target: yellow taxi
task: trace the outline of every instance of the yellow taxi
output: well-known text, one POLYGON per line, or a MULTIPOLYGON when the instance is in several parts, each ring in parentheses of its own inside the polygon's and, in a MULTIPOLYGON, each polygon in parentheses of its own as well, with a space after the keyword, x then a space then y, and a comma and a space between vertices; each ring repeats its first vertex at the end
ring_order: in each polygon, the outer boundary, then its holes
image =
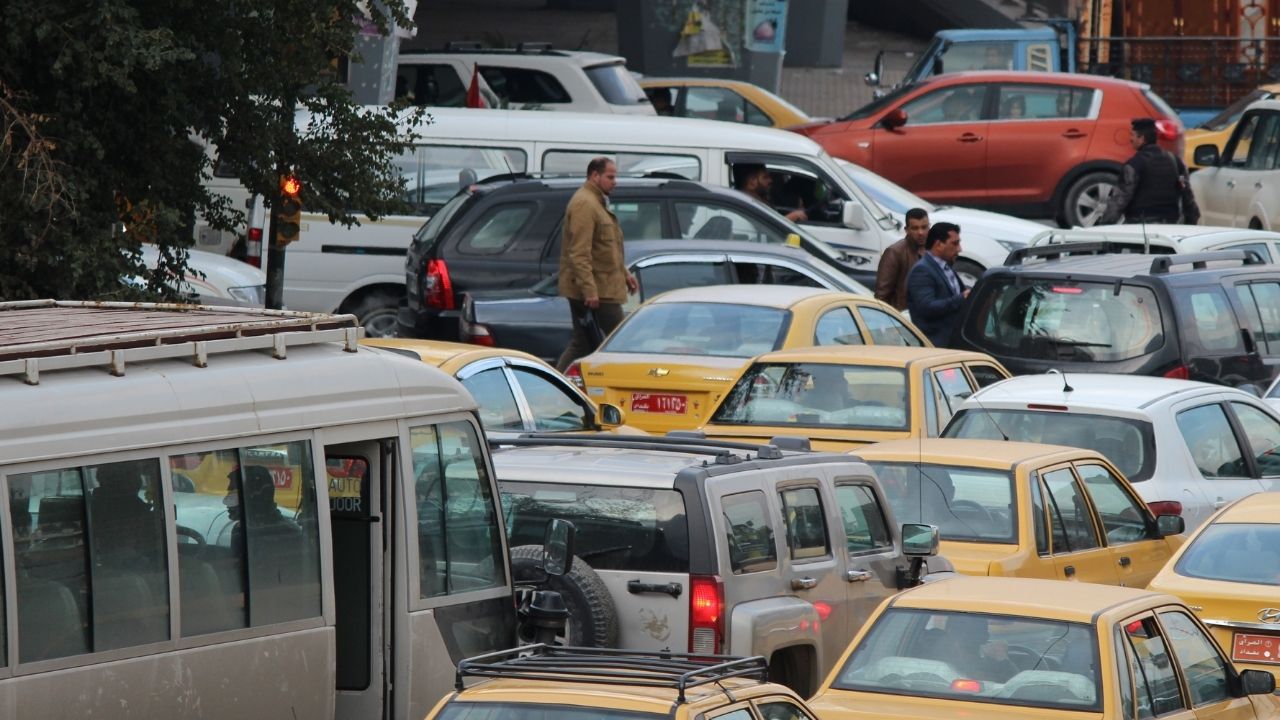
POLYGON ((409 339, 379 338, 361 340, 362 345, 381 348, 434 365, 459 380, 473 396, 478 404, 481 423, 489 437, 513 436, 528 432, 571 432, 610 431, 627 434, 645 434, 625 424, 625 415, 619 408, 606 405, 597 406, 555 369, 533 355, 511 349, 489 348, 468 344, 409 339))
POLYGON ((459 685, 468 677, 487 678, 480 682, 443 698, 428 716, 430 720, 652 720, 812 720, 815 716, 795 693, 783 686, 766 682, 768 667, 763 657, 694 656, 680 653, 646 653, 633 651, 532 645, 464 660, 458 668, 459 685))
POLYGON ((1238 667, 1265 670, 1280 678, 1280 492, 1266 492, 1245 497, 1224 508, 1199 527, 1151 583, 1151 589, 1175 595, 1190 605, 1210 628, 1219 645, 1238 667))
POLYGON ((699 429, 709 437, 765 443, 778 436, 807 437, 813 450, 846 451, 871 443, 910 438, 936 437, 963 400, 981 388, 1010 376, 999 362, 984 353, 928 347, 813 347, 767 353, 756 358, 699 429))
POLYGON ((972 575, 1035 577, 1144 588, 1179 546, 1184 522, 1177 515, 1154 517, 1121 472, 1096 451, 1051 445, 983 440, 925 439, 888 442, 864 446, 854 452, 874 469, 898 522, 930 524, 940 529, 941 552, 960 572, 972 575))
POLYGON ((782 128, 808 123, 814 120, 807 113, 775 94, 756 85, 742 81, 713 78, 645 78, 640 80, 641 86, 660 113, 676 116, 719 120, 782 128), (664 101, 671 110, 664 113, 659 106, 664 101))
POLYGON ((920 347, 930 345, 926 337, 893 308, 871 297, 817 288, 780 285, 724 285, 673 290, 648 300, 627 317, 596 352, 570 365, 565 374, 581 385, 593 401, 612 404, 626 411, 632 426, 654 433, 695 428, 709 418, 711 410, 754 355, 784 348, 819 346, 895 345, 920 347))
POLYGON ((1236 125, 1250 104, 1257 101, 1274 99, 1280 95, 1280 84, 1263 84, 1253 91, 1226 107, 1219 113, 1199 126, 1185 131, 1185 144, 1184 161, 1188 168, 1194 169, 1199 167, 1194 161, 1194 151, 1196 146, 1208 144, 1216 146, 1220 156, 1236 125))
POLYGON ((808 705, 824 720, 1012 718, 1130 720, 1153 718, 1184 720, 1272 720, 1280 717, 1280 699, 1273 695, 1275 678, 1255 670, 1236 671, 1188 607, 1172 596, 1123 587, 1023 578, 981 578, 961 575, 912 588, 886 600, 857 636, 808 705))

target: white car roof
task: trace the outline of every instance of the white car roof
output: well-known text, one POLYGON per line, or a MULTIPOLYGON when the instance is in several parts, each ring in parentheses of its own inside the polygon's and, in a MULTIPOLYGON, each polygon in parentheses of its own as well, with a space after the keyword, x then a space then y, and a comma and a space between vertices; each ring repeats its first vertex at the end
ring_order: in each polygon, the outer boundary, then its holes
POLYGON ((1033 238, 1031 245, 1042 245, 1050 243, 1100 241, 1110 240, 1137 244, 1148 240, 1151 244, 1172 248, 1180 252, 1198 252, 1223 243, 1241 241, 1280 241, 1280 233, 1262 230, 1227 227, 1172 224, 1120 224, 1099 227, 1046 230, 1033 238))
POLYGON ((603 64, 625 64, 625 59, 621 56, 591 51, 571 50, 552 49, 546 53, 536 51, 522 52, 481 51, 477 52, 458 51, 436 52, 406 52, 399 55, 397 59, 398 63, 407 65, 451 59, 462 59, 482 64, 504 65, 514 67, 545 67, 549 64, 566 63, 582 67, 590 67, 603 64))
POLYGON ((1098 373, 1065 373, 1065 381, 1073 390, 1064 393, 1064 375, 1055 373, 1019 376, 1004 380, 981 390, 962 404, 963 408, 1023 408, 1030 404, 1065 405, 1073 410, 1088 408, 1119 415, 1142 416, 1146 409, 1159 402, 1225 391, 1238 392, 1245 397, 1253 397, 1246 393, 1226 387, 1202 382, 1156 377, 1098 373))

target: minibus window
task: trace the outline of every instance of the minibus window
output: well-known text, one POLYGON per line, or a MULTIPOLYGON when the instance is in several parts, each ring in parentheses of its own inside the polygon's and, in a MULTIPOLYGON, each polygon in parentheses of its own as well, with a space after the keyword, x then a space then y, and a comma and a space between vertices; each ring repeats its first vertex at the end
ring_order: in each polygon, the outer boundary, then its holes
POLYGON ((420 595, 425 598, 503 586, 506 582, 496 505, 478 437, 473 426, 466 422, 452 422, 411 429, 418 520, 420 576, 420 595))

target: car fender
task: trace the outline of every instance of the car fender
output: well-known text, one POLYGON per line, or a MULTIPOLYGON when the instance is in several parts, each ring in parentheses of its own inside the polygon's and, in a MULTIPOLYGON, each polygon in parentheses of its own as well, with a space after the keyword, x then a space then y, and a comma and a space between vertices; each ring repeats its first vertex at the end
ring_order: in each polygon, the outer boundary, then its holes
POLYGON ((402 295, 405 291, 405 277, 403 273, 399 274, 376 273, 363 276, 345 285, 342 290, 336 292, 335 296, 339 298, 333 308, 326 312, 335 312, 366 289, 375 286, 386 286, 391 285, 398 286, 402 295))
POLYGON ((1050 207, 1056 212, 1062 201, 1065 194, 1073 183, 1080 177, 1089 172, 1102 171, 1112 172, 1119 176, 1124 164, 1109 160, 1093 160, 1078 165, 1063 175, 1055 188, 1052 198, 1050 207))
MULTIPOLYGON (((736 655, 760 655, 767 658, 777 651, 787 647, 805 645, 814 647, 819 667, 826 667, 819 634, 816 630, 819 626, 820 618, 814 605, 802 599, 791 596, 782 596, 740 603, 734 606, 730 619, 726 653, 736 655), (815 628, 807 632, 797 632, 797 628, 815 628)), ((842 652, 844 648, 832 648, 829 652, 836 653, 842 652)))
POLYGON ((1272 221, 1275 217, 1280 216, 1280 195, 1268 185, 1264 185, 1251 198, 1247 217, 1238 218, 1237 223, 1243 227, 1248 227, 1250 221, 1254 218, 1259 218, 1264 229, 1269 231, 1277 224, 1272 221))

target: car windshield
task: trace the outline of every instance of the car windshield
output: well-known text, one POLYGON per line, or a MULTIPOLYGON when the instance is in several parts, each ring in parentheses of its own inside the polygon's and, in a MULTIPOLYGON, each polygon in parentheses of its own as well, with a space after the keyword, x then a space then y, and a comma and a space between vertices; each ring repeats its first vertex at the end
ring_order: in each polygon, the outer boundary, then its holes
POLYGON ((930 213, 935 212, 938 208, 919 196, 883 177, 851 163, 840 161, 841 167, 857 186, 878 204, 893 213, 903 215, 911 208, 919 207, 930 213))
POLYGON ((584 68, 587 77, 608 103, 616 105, 633 105, 650 103, 647 96, 623 63, 611 63, 584 68))
POLYGON ((1174 568, 1176 573, 1186 577, 1275 586, 1280 586, 1280 525, 1255 523, 1215 523, 1204 529, 1191 543, 1174 568))
POLYGON ((688 531, 683 497, 678 491, 626 487, 510 481, 499 482, 503 510, 510 546, 541 545, 548 520, 559 518, 571 521, 575 528, 575 554, 597 570, 622 570, 632 572, 689 572, 688 531))
POLYGON ((989 543, 1016 544, 1015 492, 1011 473, 1007 471, 958 466, 912 463, 870 462, 894 511, 897 522, 930 524, 938 527, 942 538, 946 540, 989 543))
POLYGON ((414 235, 413 242, 414 246, 430 246, 436 239, 443 228, 466 202, 474 196, 470 193, 463 192, 456 195, 442 206, 414 235))
POLYGON ((1161 313, 1154 293, 1147 287, 1101 282, 1079 282, 1062 278, 1002 277, 994 279, 974 301, 975 307, 967 317, 966 335, 982 349, 995 355, 1040 360, 1075 362, 1112 362, 1140 357, 1154 352, 1164 345, 1161 313))
POLYGON ((724 303, 652 303, 641 306, 610 337, 601 351, 625 353, 646 353, 740 357, 749 357, 777 349, 785 337, 791 316, 790 311, 769 307, 724 303))
POLYGON ((590 707, 537 703, 503 702, 468 702, 452 701, 441 710, 436 720, 547 720, 646 720, 669 717, 663 714, 608 709, 598 705, 590 707))
POLYGON ((833 684, 834 688, 864 692, 931 697, 972 702, 1097 712, 1101 710, 1096 637, 1091 625, 1026 617, 890 608, 881 616, 838 673, 833 684))
POLYGON ((1099 452, 1121 471, 1130 482, 1140 482, 1152 477, 1155 461, 1155 445, 1152 423, 1136 419, 1077 412, 1064 412, 1056 410, 1016 409, 967 407, 961 409, 942 432, 941 437, 1000 440, 1052 444, 1089 449, 1099 452))
POLYGON ((1237 123, 1250 104, 1260 100, 1273 98, 1273 92, 1258 88, 1230 104, 1219 113, 1200 125, 1198 128, 1213 131, 1222 131, 1237 123))
POLYGON ((755 363, 738 381, 712 417, 711 422, 725 424, 885 430, 902 430, 908 428, 907 375, 903 369, 891 367, 813 363, 755 363))

